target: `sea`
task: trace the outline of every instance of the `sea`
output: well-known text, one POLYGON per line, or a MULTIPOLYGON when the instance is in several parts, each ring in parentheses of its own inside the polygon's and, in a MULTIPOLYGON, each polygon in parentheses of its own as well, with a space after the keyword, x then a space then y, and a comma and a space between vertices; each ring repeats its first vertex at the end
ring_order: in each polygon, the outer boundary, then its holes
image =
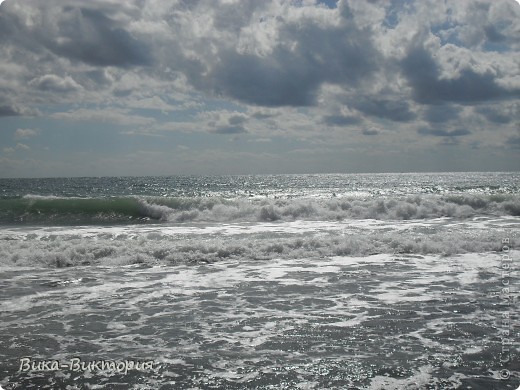
POLYGON ((519 320, 520 172, 458 173, 337 174, 0 179, 0 388, 5 389, 253 389, 516 389, 520 387, 519 320))

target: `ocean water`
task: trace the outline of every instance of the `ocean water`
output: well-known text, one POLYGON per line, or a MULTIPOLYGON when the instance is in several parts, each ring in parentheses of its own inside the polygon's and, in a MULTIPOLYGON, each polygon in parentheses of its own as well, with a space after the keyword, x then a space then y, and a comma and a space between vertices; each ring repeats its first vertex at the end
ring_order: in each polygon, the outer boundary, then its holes
POLYGON ((0 179, 0 386, 5 389, 480 389, 517 389, 520 385, 518 284, 520 208, 520 173, 432 173, 428 174, 364 174, 152 177, 128 178, 0 179))

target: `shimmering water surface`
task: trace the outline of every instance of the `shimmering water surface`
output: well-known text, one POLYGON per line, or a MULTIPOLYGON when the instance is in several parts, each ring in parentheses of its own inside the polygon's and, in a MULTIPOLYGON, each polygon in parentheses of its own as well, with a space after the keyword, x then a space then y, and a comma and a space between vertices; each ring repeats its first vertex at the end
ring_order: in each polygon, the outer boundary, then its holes
POLYGON ((517 327, 518 319, 518 233, 520 225, 519 173, 447 173, 443 174, 312 175, 128 178, 0 179, 0 313, 0 385, 7 389, 412 389, 516 389, 520 384, 517 327), (126 372, 92 366, 77 371, 68 368, 19 370, 23 358, 31 358, 34 364, 50 361, 67 364, 76 358, 84 362, 154 362, 145 369, 131 369, 126 372))

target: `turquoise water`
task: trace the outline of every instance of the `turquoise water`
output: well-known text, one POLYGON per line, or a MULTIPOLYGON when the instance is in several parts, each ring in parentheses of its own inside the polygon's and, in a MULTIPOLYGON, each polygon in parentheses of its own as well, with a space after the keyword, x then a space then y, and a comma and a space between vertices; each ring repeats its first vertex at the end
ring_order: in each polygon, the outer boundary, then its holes
POLYGON ((442 174, 313 175, 40 179, 0 180, 0 312, 0 385, 6 389, 191 389, 457 389, 516 389, 520 383, 518 341, 513 331, 518 312, 518 235, 520 224, 519 173, 446 173, 442 174), (100 363, 152 362, 123 372, 100 363), (19 370, 25 357, 35 365, 29 370, 19 370), (66 366, 79 359, 85 366, 77 371, 66 366))

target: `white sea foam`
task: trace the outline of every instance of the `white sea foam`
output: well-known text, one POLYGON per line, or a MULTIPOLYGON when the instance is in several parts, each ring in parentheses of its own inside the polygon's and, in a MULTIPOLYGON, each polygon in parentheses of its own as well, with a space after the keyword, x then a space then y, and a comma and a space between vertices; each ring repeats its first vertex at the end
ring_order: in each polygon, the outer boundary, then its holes
MULTIPOLYGON (((492 321, 502 311, 482 289, 498 288, 500 280, 500 254, 469 254, 451 257, 429 256, 404 256, 399 262, 391 255, 380 254, 366 257, 337 256, 325 259, 273 259, 269 261, 224 261, 212 265, 135 268, 102 268, 95 267, 53 270, 35 269, 30 278, 20 270, 4 270, 0 283, 4 291, 17 296, 16 300, 3 298, 0 302, 3 317, 0 330, 31 329, 35 323, 53 327, 39 329, 38 337, 56 342, 60 349, 52 358, 66 360, 78 341, 89 352, 108 357, 115 350, 119 356, 132 356, 137 349, 142 356, 153 356, 160 364, 156 372, 149 373, 163 385, 165 381, 188 380, 194 387, 200 377, 206 383, 250 384, 252 380, 267 380, 278 375, 291 375, 295 383, 316 383, 311 388, 335 387, 322 381, 337 378, 343 384, 369 389, 411 389, 444 385, 461 386, 468 377, 468 373, 451 374, 459 368, 461 355, 470 354, 463 364, 481 368, 478 361, 472 362, 472 356, 483 356, 493 350, 498 331, 492 321), (459 277, 468 272, 482 272, 477 282, 459 277), (465 295, 468 290, 479 300, 477 305, 465 295), (456 262, 455 271, 447 272, 442 268, 456 262), (64 281, 52 286, 45 281, 64 281), (438 370, 448 372, 442 380, 438 370), (413 297, 428 297, 427 302, 413 297), (63 325, 54 322, 58 315, 63 325)), ((22 348, 11 343, 6 348, 22 348)))
POLYGON ((494 218, 487 220, 481 218, 461 224, 457 219, 441 218, 432 220, 392 221, 371 220, 309 221, 219 224, 182 224, 66 227, 7 228, 0 231, 0 264, 4 266, 31 266, 56 267, 88 265, 161 264, 196 263, 211 263, 229 259, 241 260, 254 259, 327 257, 341 255, 364 256, 376 253, 409 254, 439 254, 476 253, 500 250, 502 237, 508 237, 514 242, 518 237, 518 230, 512 230, 510 226, 520 224, 518 217, 494 218))
POLYGON ((242 199, 231 200, 215 199, 185 201, 180 208, 176 201, 174 208, 170 202, 157 198, 139 200, 139 204, 144 215, 164 221, 181 222, 191 221, 218 222, 243 221, 291 221, 300 219, 325 220, 358 219, 405 220, 414 219, 427 219, 443 217, 468 218, 483 214, 492 215, 520 215, 520 198, 516 196, 492 196, 470 195, 432 196, 418 196, 358 199, 350 197, 327 199, 283 199, 275 200, 266 198, 254 200, 242 199))

